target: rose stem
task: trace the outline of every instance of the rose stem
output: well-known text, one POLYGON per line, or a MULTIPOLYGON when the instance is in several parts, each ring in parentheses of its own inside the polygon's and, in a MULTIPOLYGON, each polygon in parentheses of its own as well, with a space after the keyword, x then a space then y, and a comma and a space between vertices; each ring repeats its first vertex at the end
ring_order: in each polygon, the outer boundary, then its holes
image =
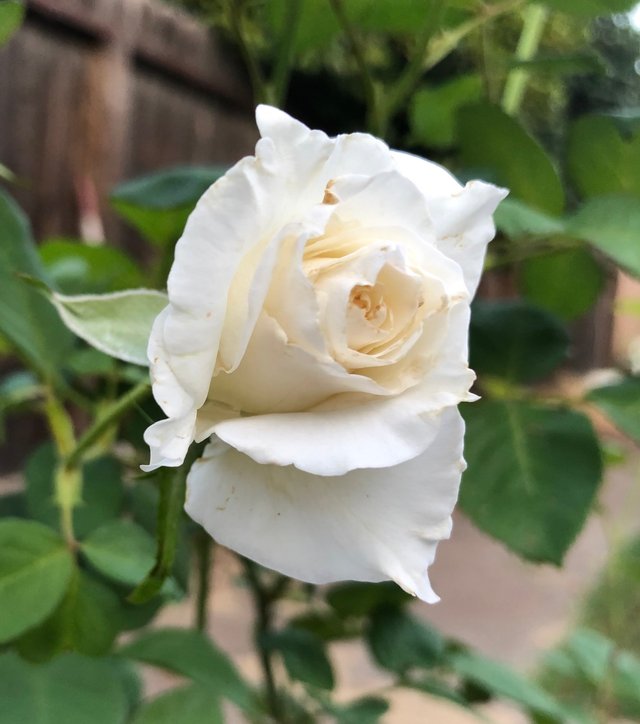
POLYGON ((197 585, 196 608, 196 616, 195 627, 199 630, 206 633, 208 626, 208 601, 211 589, 211 581, 210 581, 214 548, 214 543, 211 537, 203 530, 198 530, 195 535, 194 543, 197 560, 197 585))
POLYGON ((258 650, 265 683, 268 707, 272 717, 276 722, 280 721, 279 712, 279 703, 272 663, 271 655, 265 644, 265 640, 271 628, 272 614, 271 608, 273 599, 267 591, 261 580, 256 564, 252 561, 242 558, 247 580, 252 593, 256 617, 254 638, 258 650))

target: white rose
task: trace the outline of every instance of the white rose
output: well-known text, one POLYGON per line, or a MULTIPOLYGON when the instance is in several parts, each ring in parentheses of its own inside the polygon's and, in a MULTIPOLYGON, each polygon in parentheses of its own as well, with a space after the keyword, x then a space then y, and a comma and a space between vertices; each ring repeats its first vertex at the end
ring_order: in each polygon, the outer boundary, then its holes
POLYGON ((219 542, 281 573, 314 583, 348 579, 375 581, 391 579, 426 601, 437 601, 426 574, 439 540, 448 537, 462 469, 463 422, 455 405, 472 397, 468 391, 475 377, 467 364, 469 304, 480 277, 486 245, 495 233, 491 214, 507 192, 476 180, 463 187, 440 166, 391 149, 367 133, 329 138, 271 107, 259 106, 256 116, 261 135, 254 157, 243 158, 204 194, 187 222, 168 281, 169 304, 154 323, 149 345, 154 396, 168 418, 151 426, 144 436, 151 449, 151 468, 181 465, 191 441, 212 440, 189 474, 186 511, 219 542))

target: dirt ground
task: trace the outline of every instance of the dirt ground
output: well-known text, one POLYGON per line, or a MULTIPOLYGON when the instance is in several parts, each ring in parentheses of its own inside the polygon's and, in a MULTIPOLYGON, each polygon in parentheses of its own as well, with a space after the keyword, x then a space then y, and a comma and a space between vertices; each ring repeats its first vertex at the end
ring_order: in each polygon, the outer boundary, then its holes
MULTIPOLYGON (((524 563, 502 546, 480 532, 462 515, 456 514, 452 538, 441 545, 432 572, 432 582, 442 601, 435 605, 415 603, 414 612, 446 633, 476 647, 485 654, 523 670, 532 670, 542 652, 560 641, 574 619, 576 608, 612 549, 632 531, 640 528, 640 454, 630 449, 626 462, 609 470, 600 495, 600 512, 594 513, 569 553, 562 569, 524 563)), ((214 584, 209 602, 210 632, 218 644, 231 655, 238 666, 248 677, 255 680, 260 675, 251 645, 251 606, 245 592, 233 583, 235 573, 233 558, 219 550, 215 566, 214 584)), ((387 694, 393 706, 384 719, 385 724, 469 724, 479 719, 452 704, 412 692, 403 691, 387 694)), ((337 671, 338 698, 347 700, 372 692, 388 683, 387 677, 373 666, 357 643, 339 643, 332 650, 337 671)), ((503 705, 490 705, 483 710, 486 720, 500 724, 518 724, 528 721, 518 711, 503 705)), ((189 625, 193 606, 186 602, 164 611, 161 623, 173 625, 189 625)), ((172 680, 154 672, 149 681, 150 693, 166 687, 172 680)))

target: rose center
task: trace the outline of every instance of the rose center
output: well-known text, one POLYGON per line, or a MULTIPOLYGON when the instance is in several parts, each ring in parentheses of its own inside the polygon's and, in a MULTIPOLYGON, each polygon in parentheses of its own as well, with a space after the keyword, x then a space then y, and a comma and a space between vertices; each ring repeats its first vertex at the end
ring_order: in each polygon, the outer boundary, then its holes
POLYGON ((378 326, 386 319, 387 313, 387 309, 382 294, 383 290, 382 285, 376 284, 375 286, 371 285, 358 285, 354 286, 350 293, 349 302, 350 305, 360 310, 364 319, 378 326))

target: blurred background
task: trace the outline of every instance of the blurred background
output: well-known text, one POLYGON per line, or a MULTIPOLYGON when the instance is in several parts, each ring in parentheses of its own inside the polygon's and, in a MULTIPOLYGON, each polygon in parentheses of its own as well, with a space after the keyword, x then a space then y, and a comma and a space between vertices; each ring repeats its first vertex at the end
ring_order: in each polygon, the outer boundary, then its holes
MULTIPOLYGON (((243 42, 238 42, 233 3, 198 0, 27 0, 23 25, 0 51, 0 161, 5 186, 29 216, 46 268, 65 292, 79 293, 78 281, 92 272, 64 244, 114 247, 147 271, 155 265, 159 240, 127 204, 139 197, 126 180, 190 166, 202 167, 203 180, 186 194, 164 205, 173 242, 195 197, 208 185, 211 168, 225 168, 253 150, 257 135, 252 113, 256 100, 273 100, 309 125, 332 134, 375 127, 350 46, 328 10, 309 0, 304 6, 289 71, 271 97, 261 97, 252 63, 266 74, 276 63, 287 2, 242 3, 243 42)), ((505 214, 479 295, 484 299, 528 298, 565 318, 570 334, 569 354, 558 371, 538 383, 550 394, 577 400, 621 369, 640 369, 640 284, 625 264, 614 264, 596 241, 586 257, 563 257, 552 274, 543 260, 565 251, 535 229, 594 196, 619 193, 640 199, 640 8, 628 3, 558 0, 533 7, 539 20, 520 3, 455 2, 448 3, 450 29, 431 47, 434 61, 380 130, 390 144, 445 163, 466 178, 479 175, 514 188, 513 196, 546 217, 505 214), (460 109, 491 100, 538 140, 532 153, 524 146, 520 160, 511 127, 490 116, 465 131, 460 109), (563 199, 560 203, 525 189, 527 172, 538 173, 537 149, 552 161, 563 199), (545 237, 541 256, 519 255, 517 243, 522 236, 545 237), (494 169, 479 149, 488 143, 501 159, 494 169), (517 178, 511 164, 521 165, 517 178)), ((431 580, 442 601, 433 607, 415 606, 415 614, 448 634, 521 671, 540 671, 542 657, 579 625, 587 625, 640 651, 640 551, 629 544, 640 525, 640 459, 636 440, 613 426, 598 409, 587 410, 602 439, 607 471, 596 509, 560 567, 527 563, 456 513, 453 539, 440 547, 431 580)), ((415 21, 425 5, 407 0, 374 5, 358 0, 352 7, 361 52, 376 78, 387 82, 404 69, 415 21)), ((208 603, 210 632, 250 679, 258 670, 249 634, 252 612, 244 590, 234 584, 238 564, 221 550, 208 603)), ((0 410, 5 423, 0 463, 4 491, 21 490, 20 466, 46 429, 36 416, 0 410)), ((336 643, 339 696, 351 699, 391 680, 368 659, 360 642, 336 643)), ((404 690, 392 693, 388 722, 464 722, 478 719, 446 701, 404 690)), ((191 601, 165 607, 158 622, 187 625, 193 612, 191 601)), ((495 722, 516 722, 529 720, 506 704, 488 703, 482 711, 495 722)), ((105 292, 132 285, 127 264, 118 262, 105 292)), ((629 246, 636 265, 640 257, 640 229, 632 217, 629 246)), ((149 692, 160 691, 174 680, 156 673, 148 677, 149 692)), ((1 362, 6 373, 16 366, 9 357, 1 362)))

